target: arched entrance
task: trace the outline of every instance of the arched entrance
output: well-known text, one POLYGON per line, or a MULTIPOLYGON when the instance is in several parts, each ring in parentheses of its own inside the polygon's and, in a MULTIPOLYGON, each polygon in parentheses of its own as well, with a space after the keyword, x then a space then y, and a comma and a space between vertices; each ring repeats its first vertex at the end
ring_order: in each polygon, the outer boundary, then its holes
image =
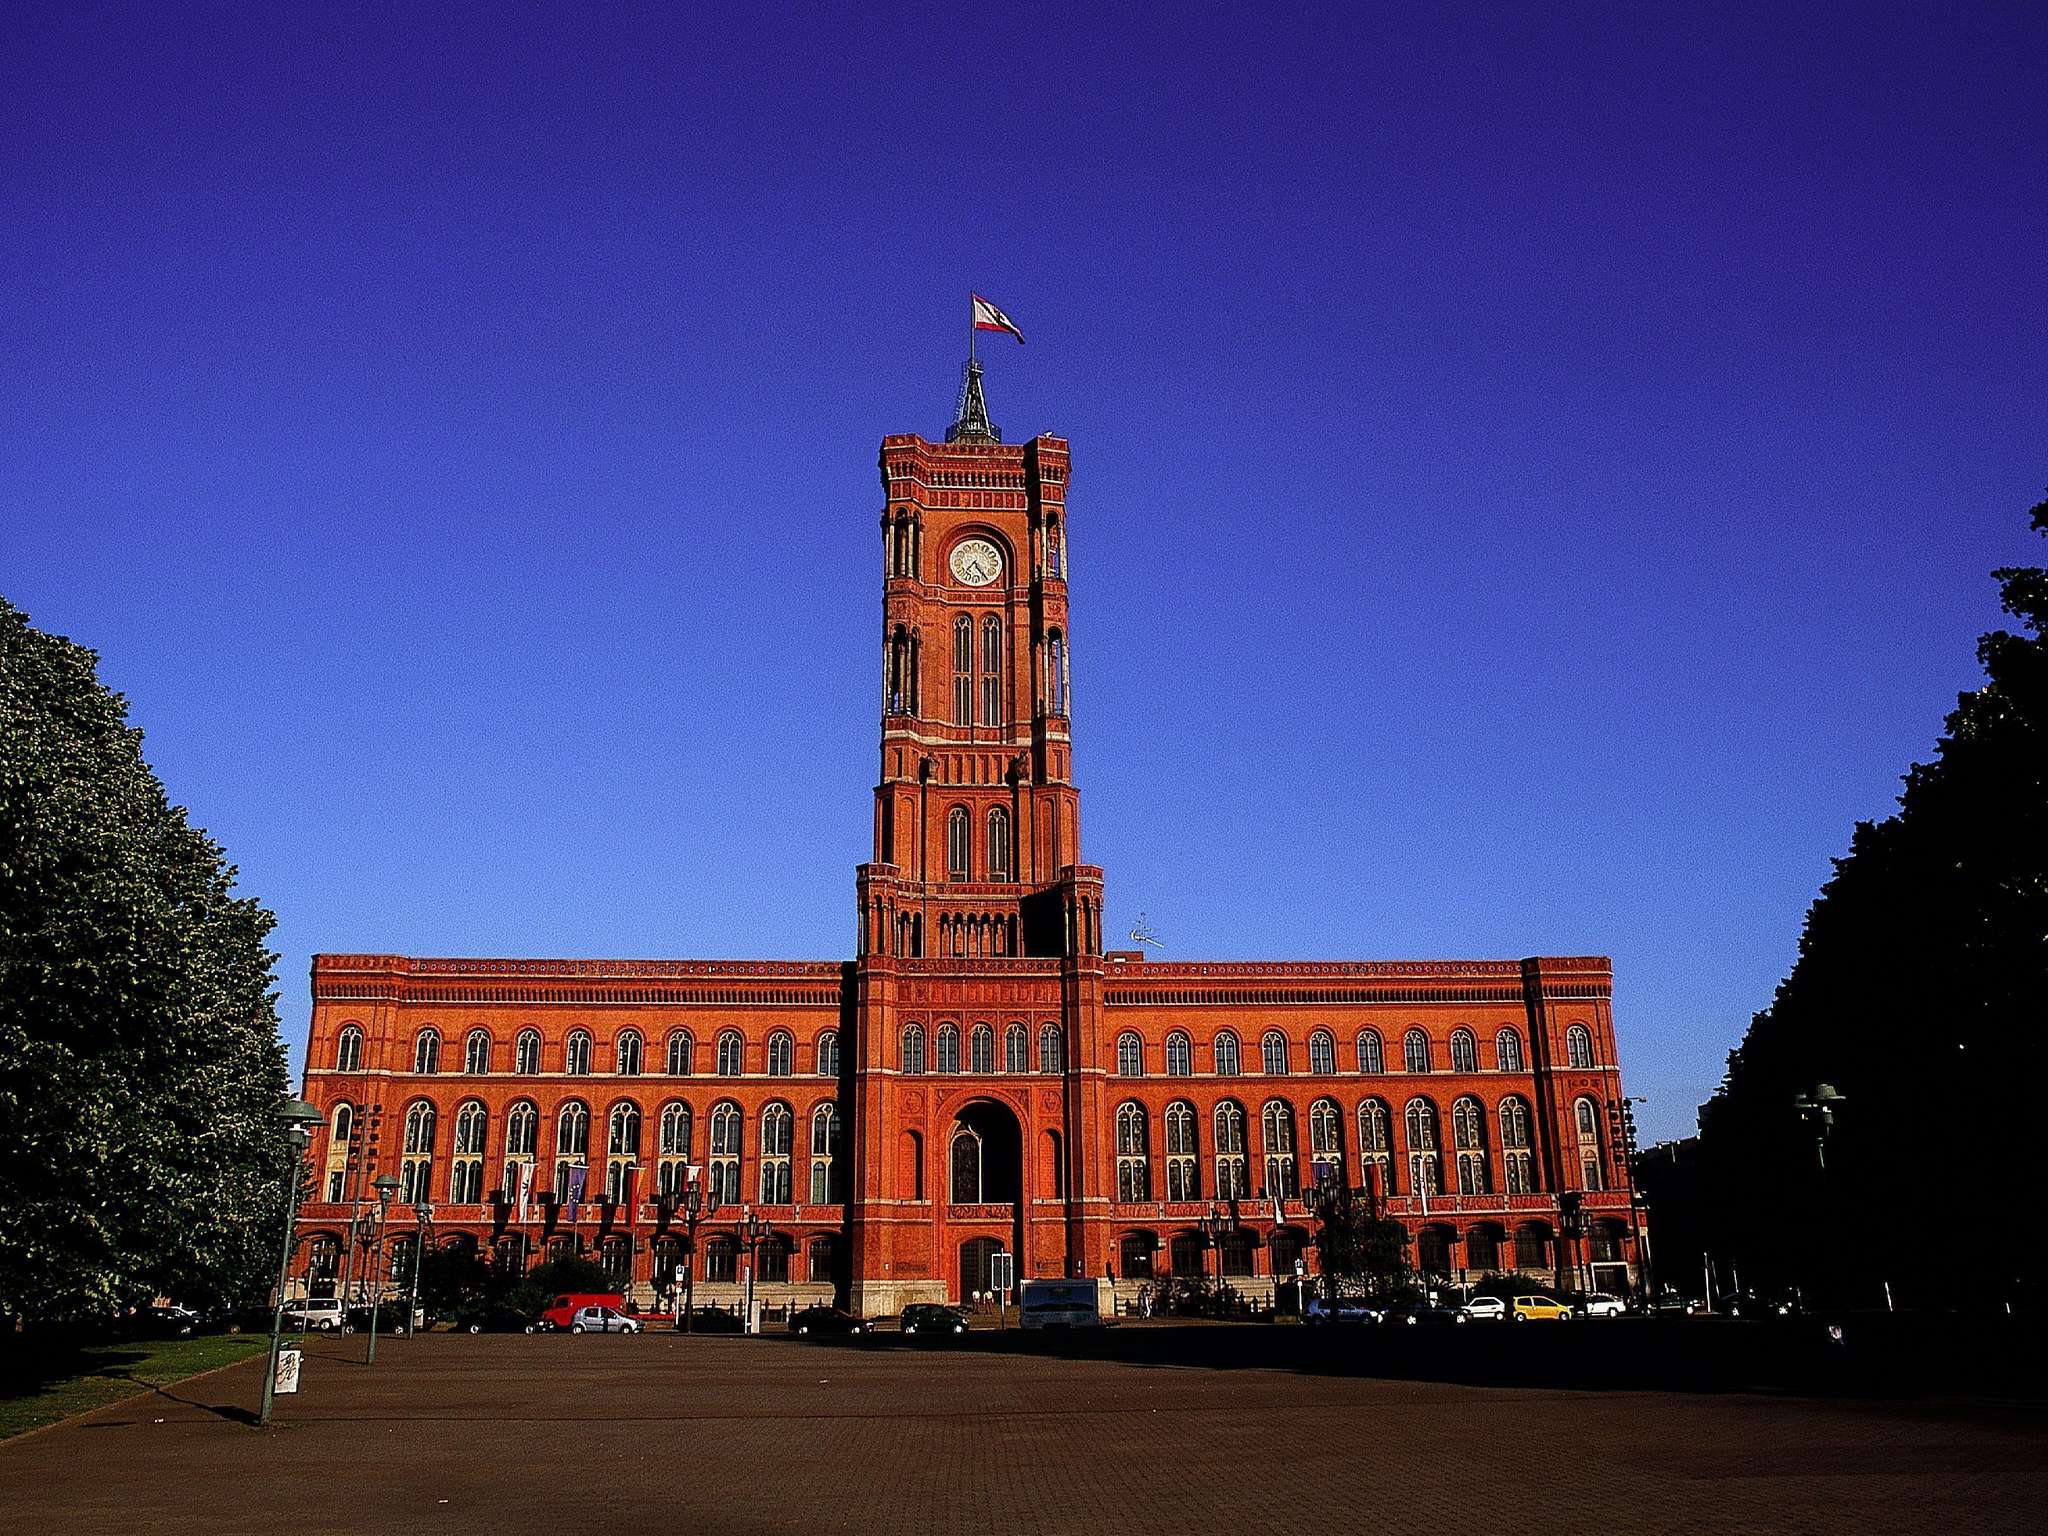
POLYGON ((978 1236, 963 1243, 960 1249, 960 1292, 963 1300, 977 1292, 984 1293, 993 1290, 993 1261, 995 1256, 1005 1251, 1005 1245, 997 1239, 978 1236))
POLYGON ((1023 1173, 1022 1128, 1015 1114, 1002 1103, 978 1099, 960 1108, 946 1140, 945 1176, 948 1218, 970 1233, 957 1248, 959 1264, 953 1293, 960 1301, 993 1289, 992 1260, 1000 1252, 1022 1253, 1023 1173))

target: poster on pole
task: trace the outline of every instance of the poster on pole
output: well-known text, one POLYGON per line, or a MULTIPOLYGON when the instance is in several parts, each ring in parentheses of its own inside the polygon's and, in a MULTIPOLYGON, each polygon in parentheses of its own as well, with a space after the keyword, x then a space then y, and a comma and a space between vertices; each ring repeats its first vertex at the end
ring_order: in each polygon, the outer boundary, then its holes
POLYGON ((274 1392, 279 1395, 298 1393, 303 1352, 298 1349, 287 1348, 279 1352, 274 1380, 274 1392))

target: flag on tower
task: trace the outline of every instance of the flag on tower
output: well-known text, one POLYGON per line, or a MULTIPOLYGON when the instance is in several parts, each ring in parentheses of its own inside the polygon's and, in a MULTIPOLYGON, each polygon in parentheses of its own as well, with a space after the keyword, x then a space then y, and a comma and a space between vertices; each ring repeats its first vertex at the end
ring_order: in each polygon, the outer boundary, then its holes
POLYGON ((1004 312, 977 294, 972 294, 973 318, 973 329, 1004 332, 1012 335, 1022 344, 1024 340, 1020 330, 1004 312))

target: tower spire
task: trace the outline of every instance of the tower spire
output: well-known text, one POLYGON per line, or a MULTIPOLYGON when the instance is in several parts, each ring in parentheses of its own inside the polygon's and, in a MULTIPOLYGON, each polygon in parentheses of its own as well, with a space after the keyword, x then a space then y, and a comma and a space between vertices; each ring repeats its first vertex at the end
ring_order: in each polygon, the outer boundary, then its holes
POLYGON ((1001 431, 990 422, 982 390, 980 363, 971 355, 964 368, 963 381, 955 422, 946 432, 944 441, 1002 442, 1001 431))

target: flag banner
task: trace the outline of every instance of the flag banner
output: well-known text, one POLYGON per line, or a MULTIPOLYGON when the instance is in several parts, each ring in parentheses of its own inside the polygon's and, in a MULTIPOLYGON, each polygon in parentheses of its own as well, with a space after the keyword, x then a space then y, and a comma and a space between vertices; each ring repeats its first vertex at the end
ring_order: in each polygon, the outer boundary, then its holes
POLYGON ((622 1169, 621 1194, 626 1216, 625 1225, 628 1232, 633 1229, 637 1212, 637 1165, 628 1164, 622 1169))
POLYGON ((977 294, 972 294, 973 316, 973 329, 1009 333, 1022 344, 1024 340, 1020 331, 1013 321, 1000 309, 977 294))
POLYGON ((1272 1195, 1273 1219, 1276 1227, 1285 1224, 1282 1202, 1281 1196, 1277 1192, 1272 1195))
POLYGON ((523 1224, 528 1221, 534 1169, 534 1165, 531 1161, 517 1164, 517 1220, 523 1224))
POLYGON ((571 1167, 567 1172, 566 1207, 566 1219, 572 1225, 577 1222, 586 1185, 587 1169, 585 1165, 579 1164, 571 1167))

